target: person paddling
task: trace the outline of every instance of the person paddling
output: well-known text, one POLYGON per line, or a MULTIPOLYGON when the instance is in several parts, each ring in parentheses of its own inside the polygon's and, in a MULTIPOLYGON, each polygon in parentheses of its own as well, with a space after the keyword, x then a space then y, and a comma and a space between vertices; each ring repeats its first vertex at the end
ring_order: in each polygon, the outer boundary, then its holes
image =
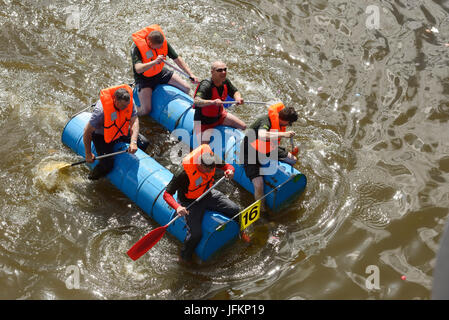
POLYGON ((190 89, 189 84, 178 75, 164 67, 164 61, 167 56, 172 59, 180 68, 188 74, 194 83, 198 83, 198 78, 193 74, 188 66, 180 56, 176 52, 166 39, 161 27, 157 24, 153 24, 132 34, 133 46, 131 51, 133 70, 135 82, 138 87, 138 95, 141 103, 141 107, 138 111, 139 116, 151 113, 151 101, 152 93, 156 86, 160 84, 167 84, 175 86, 184 92, 189 93, 190 89))
MULTIPOLYGON (((139 121, 137 115, 137 111, 132 98, 132 90, 128 85, 124 84, 118 86, 107 88, 100 91, 100 99, 96 104, 92 113, 91 117, 84 130, 83 138, 86 162, 93 163, 95 159, 91 149, 91 142, 93 142, 98 156, 111 153, 113 152, 114 145, 118 142, 125 142, 130 143, 128 150, 129 153, 135 153, 139 147, 144 151, 149 144, 146 138, 139 134, 139 121)), ((100 160, 99 164, 92 170, 88 177, 90 180, 96 180, 106 175, 113 169, 114 161, 113 157, 109 157, 100 160)))
POLYGON ((212 131, 211 129, 219 125, 224 125, 244 130, 246 129, 246 124, 238 118, 225 110, 223 104, 229 94, 239 104, 243 104, 244 101, 239 92, 227 77, 227 67, 225 63, 221 61, 214 61, 211 67, 211 79, 202 80, 198 86, 194 94, 194 103, 193 108, 195 109, 194 120, 194 131, 199 144, 205 143, 209 143, 212 131), (201 141, 198 140, 201 135, 201 141))
MULTIPOLYGON (((268 107, 268 114, 260 117, 253 123, 247 131, 241 144, 240 155, 240 163, 243 163, 245 173, 252 183, 254 188, 254 196, 256 201, 263 196, 264 188, 263 174, 260 159, 268 160, 268 158, 282 161, 292 165, 296 163, 297 159, 293 154, 279 145, 282 138, 290 138, 295 135, 295 131, 286 131, 287 126, 291 126, 298 119, 298 115, 293 107, 285 107, 281 102, 268 107)), ((265 210, 265 207, 262 203, 261 210, 265 210)))
MULTIPOLYGON (((234 167, 229 164, 217 164, 217 161, 209 145, 203 144, 192 151, 188 156, 183 159, 181 168, 177 171, 168 185, 163 196, 164 200, 176 211, 178 215, 185 216, 188 229, 187 235, 180 256, 180 262, 184 262, 188 263, 192 261, 193 254, 202 237, 202 224, 203 216, 206 210, 216 211, 221 213, 230 218, 236 215, 240 209, 235 203, 218 190, 214 189, 202 199, 195 204, 187 211, 186 209, 194 200, 198 198, 210 188, 214 183, 214 179, 216 168, 223 170, 224 174, 227 179, 232 179, 235 171, 234 167), (179 203, 172 197, 177 191, 179 203)), ((249 237, 243 232, 241 236, 243 240, 249 242, 249 237)))

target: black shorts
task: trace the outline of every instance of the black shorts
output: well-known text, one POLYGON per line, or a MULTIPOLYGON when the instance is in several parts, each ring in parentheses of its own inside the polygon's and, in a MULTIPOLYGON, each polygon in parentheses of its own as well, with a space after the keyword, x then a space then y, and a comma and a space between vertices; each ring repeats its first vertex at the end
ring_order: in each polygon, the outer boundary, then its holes
MULTIPOLYGON (((256 160, 249 164, 248 156, 249 152, 248 151, 249 146, 247 137, 245 136, 241 144, 240 148, 240 155, 244 155, 239 161, 243 162, 244 169, 245 173, 251 182, 255 178, 261 176, 260 171, 261 165, 256 154, 256 160)), ((278 153, 278 160, 283 161, 288 155, 288 151, 283 147, 279 146, 277 151, 278 153)), ((269 153, 266 157, 270 157, 269 153)))
POLYGON ((158 85, 163 84, 167 84, 170 80, 172 77, 174 72, 165 68, 163 68, 160 73, 152 77, 145 77, 136 81, 136 83, 139 87, 139 91, 141 90, 140 89, 149 87, 153 90, 158 85))
POLYGON ((250 180, 251 181, 255 178, 256 178, 262 175, 260 173, 260 167, 262 167, 258 164, 244 164, 244 169, 245 173, 250 180))
POLYGON ((240 146, 240 157, 239 162, 243 164, 244 170, 246 175, 250 180, 251 181, 255 178, 262 175, 260 173, 260 169, 261 165, 259 163, 258 159, 256 157, 256 163, 250 163, 249 159, 248 158, 248 146, 249 148, 248 142, 248 138, 245 136, 240 146))

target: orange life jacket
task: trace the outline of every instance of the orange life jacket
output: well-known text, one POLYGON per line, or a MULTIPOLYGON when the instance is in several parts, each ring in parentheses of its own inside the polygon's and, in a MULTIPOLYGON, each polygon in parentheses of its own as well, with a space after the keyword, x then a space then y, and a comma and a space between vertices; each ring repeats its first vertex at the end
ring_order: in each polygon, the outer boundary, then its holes
MULTIPOLYGON (((168 48, 167 41, 163 32, 160 26, 156 24, 154 24, 140 30, 132 34, 132 39, 135 44, 139 50, 142 58, 142 63, 147 63, 152 61, 156 59, 158 55, 162 55, 167 56, 168 52, 168 48), (153 31, 157 31, 161 32, 164 38, 163 44, 160 49, 151 49, 147 41, 147 36, 153 31)), ((161 72, 164 65, 164 62, 159 64, 155 65, 151 68, 142 74, 147 77, 151 77, 156 75, 161 72)))
POLYGON ((187 157, 185 157, 182 163, 185 171, 187 173, 189 180, 189 184, 187 193, 185 195, 186 198, 191 199, 196 199, 199 197, 212 186, 214 182, 215 168, 208 173, 204 173, 199 171, 198 167, 200 163, 199 157, 204 153, 208 153, 213 154, 212 150, 208 144, 203 144, 197 148, 192 151, 187 157))
MULTIPOLYGON (((285 132, 287 127, 279 125, 279 112, 285 107, 282 103, 278 103, 269 107, 268 112, 269 117, 271 125, 270 131, 275 132, 285 132)), ((266 140, 258 139, 254 140, 251 144, 253 148, 262 153, 267 154, 275 150, 280 143, 281 138, 279 136, 277 145, 269 140, 273 140, 271 139, 266 140)))
MULTIPOLYGON (((219 116, 223 111, 223 106, 217 106, 213 104, 212 104, 201 107, 200 109, 203 116, 208 117, 215 118, 219 116)), ((217 87, 213 86, 212 91, 212 96, 211 100, 220 99, 220 100, 225 101, 228 95, 228 89, 226 84, 224 84, 224 88, 221 97, 218 93, 218 91, 217 87)), ((198 85, 195 91, 194 96, 194 98, 199 87, 199 85, 198 85)), ((193 108, 195 108, 195 105, 193 105, 193 108)))
POLYGON ((100 91, 100 100, 102 104, 104 113, 104 138, 106 143, 109 143, 114 140, 122 136, 128 136, 129 125, 132 113, 133 107, 133 93, 131 88, 126 84, 116 86, 104 89, 100 91), (125 109, 121 110, 115 108, 113 99, 115 91, 121 88, 126 89, 130 95, 130 101, 128 105, 125 109))

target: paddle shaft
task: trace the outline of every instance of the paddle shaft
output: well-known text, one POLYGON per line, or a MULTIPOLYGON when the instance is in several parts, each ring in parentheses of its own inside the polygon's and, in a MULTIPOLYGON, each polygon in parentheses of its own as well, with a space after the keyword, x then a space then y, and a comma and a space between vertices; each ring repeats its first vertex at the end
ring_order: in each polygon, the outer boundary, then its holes
POLYGON ((224 223, 220 225, 216 228, 216 232, 217 231, 231 221, 237 217, 242 213, 246 211, 247 208, 251 207, 255 203, 258 201, 262 200, 272 193, 273 192, 280 188, 291 180, 298 175, 291 175, 288 179, 272 190, 260 198, 255 201, 243 210, 238 213, 230 219, 224 223))
POLYGON ((294 136, 290 137, 290 140, 292 151, 291 150, 292 155, 296 156, 298 153, 299 152, 298 147, 297 148, 294 144, 293 137, 294 136))
POLYGON ((164 61, 165 64, 179 72, 179 73, 183 75, 189 79, 193 82, 195 82, 194 78, 190 76, 185 72, 179 68, 172 64, 167 61, 164 61))
MULTIPOLYGON (((116 152, 107 154, 100 156, 94 158, 94 160, 101 160, 101 159, 117 155, 127 152, 127 150, 123 150, 116 152)), ((84 160, 81 160, 83 161, 76 162, 71 164, 70 166, 73 166, 85 163, 86 162, 88 161, 84 160)))
MULTIPOLYGON (((271 103, 272 102, 268 102, 252 101, 248 101, 244 100, 244 104, 254 104, 267 105, 271 103)), ((223 104, 235 104, 239 102, 236 101, 223 101, 223 104)))

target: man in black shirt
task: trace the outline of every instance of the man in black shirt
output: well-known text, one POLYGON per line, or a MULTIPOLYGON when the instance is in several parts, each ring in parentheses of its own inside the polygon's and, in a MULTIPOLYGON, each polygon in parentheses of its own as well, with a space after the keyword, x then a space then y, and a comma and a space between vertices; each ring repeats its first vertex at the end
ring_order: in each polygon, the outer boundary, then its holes
MULTIPOLYGON (((216 168, 223 170, 224 174, 227 179, 232 179, 235 171, 234 167, 229 164, 218 164, 209 146, 210 145, 201 145, 190 153, 183 161, 183 167, 177 171, 168 185, 163 196, 164 200, 176 211, 178 215, 185 216, 188 229, 187 235, 181 253, 180 260, 184 262, 190 262, 195 249, 202 237, 202 222, 205 211, 208 210, 217 211, 230 218, 236 215, 240 211, 238 206, 221 192, 215 189, 211 190, 206 196, 186 210, 189 205, 207 191, 212 186, 216 168), (177 192, 179 203, 172 196, 177 192)), ((249 242, 249 237, 246 233, 242 232, 241 236, 244 241, 249 242)))
POLYGON ((244 102, 239 91, 235 87, 227 77, 227 67, 225 63, 221 61, 216 61, 212 64, 211 71, 211 79, 202 80, 197 89, 194 95, 194 106, 195 110, 194 121, 194 131, 198 139, 199 144, 208 143, 212 134, 212 130, 208 130, 220 125, 230 126, 242 130, 246 130, 246 124, 237 117, 229 113, 224 109, 223 104, 227 96, 232 97, 239 104, 243 104, 244 102))
MULTIPOLYGON (((296 164, 297 159, 293 154, 279 145, 281 139, 292 138, 296 133, 291 130, 287 131, 286 128, 298 120, 298 115, 293 107, 285 107, 282 103, 278 103, 269 107, 268 114, 257 118, 247 131, 240 147, 240 163, 243 163, 245 173, 254 186, 254 196, 256 200, 263 196, 264 188, 263 172, 261 164, 269 159, 282 161, 292 165, 296 164)), ((262 202, 261 211, 265 211, 265 206, 262 202)))

